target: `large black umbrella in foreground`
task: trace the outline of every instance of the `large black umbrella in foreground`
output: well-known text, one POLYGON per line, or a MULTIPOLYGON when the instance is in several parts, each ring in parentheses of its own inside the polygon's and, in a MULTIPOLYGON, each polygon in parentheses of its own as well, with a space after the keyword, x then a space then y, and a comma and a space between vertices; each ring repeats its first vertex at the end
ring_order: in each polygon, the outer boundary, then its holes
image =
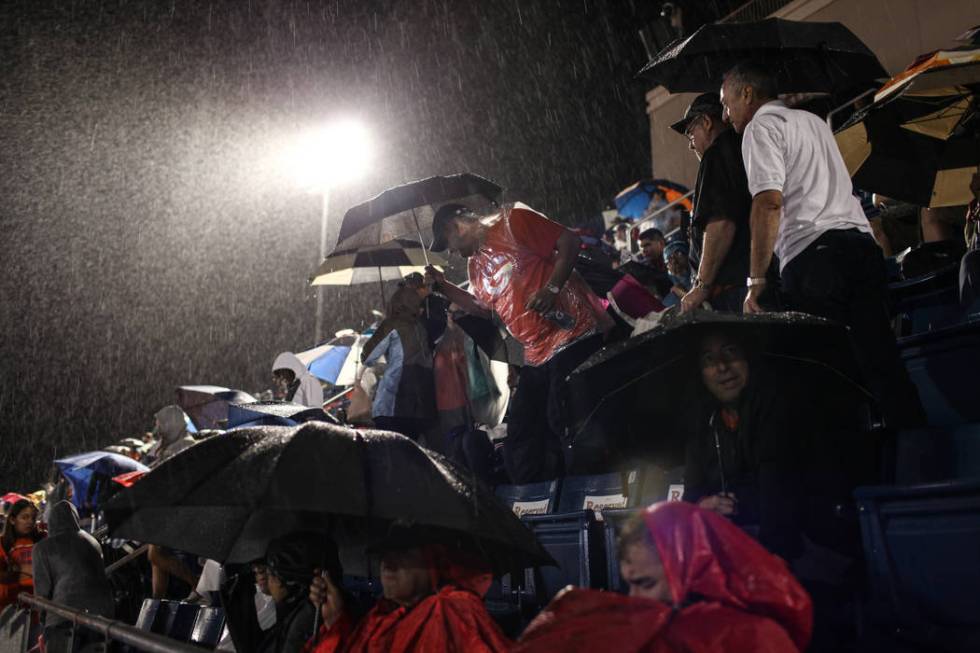
POLYGON ((260 427, 235 431, 204 441, 164 462, 132 487, 115 496, 105 509, 111 535, 172 547, 223 562, 245 562, 264 556, 269 540, 295 530, 323 530, 333 537, 341 547, 360 549, 394 520, 404 520, 473 538, 499 570, 516 565, 554 564, 528 529, 484 487, 437 454, 423 448, 402 435, 378 431, 360 432, 321 423, 311 423, 296 427, 260 427))
POLYGON ((761 21, 744 23, 720 23, 704 25, 688 38, 664 49, 640 71, 640 75, 673 93, 719 91, 725 73, 736 64, 747 59, 761 60, 773 68, 777 75, 777 86, 780 93, 815 92, 836 92, 867 86, 875 80, 889 77, 870 49, 842 24, 798 21, 770 18, 761 21))
POLYGON ((435 212, 443 205, 450 202, 457 202, 475 208, 492 203, 499 203, 502 191, 501 187, 489 180, 474 174, 462 173, 449 176, 434 176, 388 189, 371 199, 348 210, 343 219, 334 251, 381 245, 396 238, 418 236, 426 246, 431 241, 432 233, 431 228, 435 212))
MULTIPOLYGON (((781 382, 806 384, 814 389, 812 396, 817 414, 826 405, 843 411, 855 409, 871 397, 862 385, 862 377, 846 327, 825 319, 800 313, 769 313, 745 316, 707 311, 697 311, 679 316, 671 313, 655 328, 638 336, 605 348, 591 357, 569 376, 569 407, 573 425, 573 437, 587 437, 599 414, 623 431, 641 424, 635 438, 671 437, 672 426, 698 394, 698 376, 697 347, 706 334, 718 331, 729 333, 748 346, 781 382)), ((675 453, 678 446, 683 450, 683 443, 672 442, 664 445, 675 453)))

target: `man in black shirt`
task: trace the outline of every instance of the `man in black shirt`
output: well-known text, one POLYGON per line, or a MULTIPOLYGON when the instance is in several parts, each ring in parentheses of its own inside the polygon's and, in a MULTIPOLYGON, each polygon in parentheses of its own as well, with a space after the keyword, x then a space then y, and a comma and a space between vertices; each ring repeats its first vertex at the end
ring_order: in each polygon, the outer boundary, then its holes
POLYGON ((681 300, 681 313, 700 307, 706 301, 717 310, 741 313, 749 267, 750 240, 749 217, 752 202, 741 154, 741 137, 722 121, 722 106, 717 93, 704 93, 694 100, 681 119, 670 127, 687 137, 700 162, 690 229, 690 261, 696 273, 692 288, 681 300))

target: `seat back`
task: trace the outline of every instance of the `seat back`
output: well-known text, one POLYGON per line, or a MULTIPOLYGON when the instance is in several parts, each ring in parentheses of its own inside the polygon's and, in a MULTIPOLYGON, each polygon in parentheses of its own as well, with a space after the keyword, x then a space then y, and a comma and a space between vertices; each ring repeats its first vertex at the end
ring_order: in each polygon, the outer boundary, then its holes
POLYGON ((619 509, 638 506, 640 500, 639 489, 639 473, 635 470, 625 472, 618 472, 600 475, 567 477, 563 480, 558 505, 558 513, 565 514, 583 510, 602 511, 608 509, 619 509))
POLYGON ((968 381, 980 367, 980 321, 973 321, 946 329, 899 340, 903 360, 925 408, 930 425, 945 427, 980 421, 980 403, 972 386, 968 381))
POLYGON ((136 623, 136 628, 148 632, 161 632, 153 630, 153 626, 162 603, 159 599, 145 598, 142 604, 136 623))
POLYGON ((203 607, 199 605, 195 604, 180 602, 167 602, 173 604, 166 630, 163 634, 172 639, 185 642, 190 640, 197 618, 203 607))
POLYGON ((682 500, 684 488, 684 467, 666 469, 651 465, 643 468, 641 478, 640 498, 637 507, 645 507, 664 500, 673 501, 682 500))
POLYGON ((639 508, 635 509, 611 510, 603 511, 603 544, 605 553, 607 589, 614 592, 626 593, 628 589, 621 578, 617 552, 618 548, 618 538, 620 530, 623 524, 635 515, 639 514, 644 509, 639 508))
POLYGON ((569 584, 583 588, 601 587, 605 584, 604 563, 601 535, 595 515, 591 510, 579 510, 570 514, 526 516, 525 521, 543 547, 558 562, 558 567, 547 566, 526 569, 522 594, 524 602, 535 607, 542 607, 560 590, 569 584))
POLYGON ((520 517, 524 515, 553 514, 557 506, 559 484, 558 480, 521 485, 501 485, 496 488, 495 494, 503 503, 507 505, 520 517))
POLYGON ((871 585, 873 614, 896 628, 926 632, 980 633, 980 570, 980 480, 974 479, 914 486, 858 488, 855 494, 859 506, 862 534, 871 585))
POLYGON ((220 640, 225 624, 225 618, 223 609, 219 607, 202 607, 197 614, 191 630, 189 639, 191 643, 203 645, 213 649, 220 640))

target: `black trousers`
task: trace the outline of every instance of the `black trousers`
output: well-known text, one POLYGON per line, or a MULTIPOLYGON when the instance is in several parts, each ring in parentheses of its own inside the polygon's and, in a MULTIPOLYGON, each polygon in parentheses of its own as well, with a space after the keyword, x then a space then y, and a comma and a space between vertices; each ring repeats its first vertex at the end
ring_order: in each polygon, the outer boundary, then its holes
POLYGON ((561 440, 566 425, 565 398, 565 378, 576 368, 603 345, 603 336, 595 335, 580 341, 561 351, 541 366, 523 366, 507 415, 507 436, 503 445, 503 456, 505 468, 512 483, 521 484, 554 479, 564 473, 564 466, 561 440))
POLYGON ((841 322, 850 328, 860 362, 871 390, 875 394, 887 426, 897 429, 925 425, 925 414, 918 393, 901 361, 888 309, 886 268, 882 252, 871 235, 852 229, 827 231, 801 253, 787 263, 782 272, 784 297, 790 308, 841 322))

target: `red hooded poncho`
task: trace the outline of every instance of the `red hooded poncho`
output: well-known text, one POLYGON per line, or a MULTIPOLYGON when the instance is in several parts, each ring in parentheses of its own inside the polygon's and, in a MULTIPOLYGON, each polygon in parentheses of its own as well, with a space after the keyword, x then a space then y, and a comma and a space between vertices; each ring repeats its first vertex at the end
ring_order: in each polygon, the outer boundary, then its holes
POLYGON ((643 653, 798 653, 808 645, 812 627, 812 610, 809 596, 793 577, 782 560, 768 552, 726 519, 682 501, 652 505, 645 513, 646 524, 659 553, 675 607, 650 599, 632 598, 608 592, 574 589, 559 594, 527 628, 514 650, 523 653, 552 651, 581 652, 608 649, 613 641, 616 651, 643 653))
POLYGON ((426 598, 412 608, 407 609, 383 598, 357 625, 349 636, 324 639, 314 649, 316 653, 421 653, 430 651, 468 653, 502 653, 511 649, 513 643, 503 635, 484 607, 482 597, 489 588, 492 576, 477 559, 463 556, 440 545, 431 545, 424 548, 436 593, 426 598))

